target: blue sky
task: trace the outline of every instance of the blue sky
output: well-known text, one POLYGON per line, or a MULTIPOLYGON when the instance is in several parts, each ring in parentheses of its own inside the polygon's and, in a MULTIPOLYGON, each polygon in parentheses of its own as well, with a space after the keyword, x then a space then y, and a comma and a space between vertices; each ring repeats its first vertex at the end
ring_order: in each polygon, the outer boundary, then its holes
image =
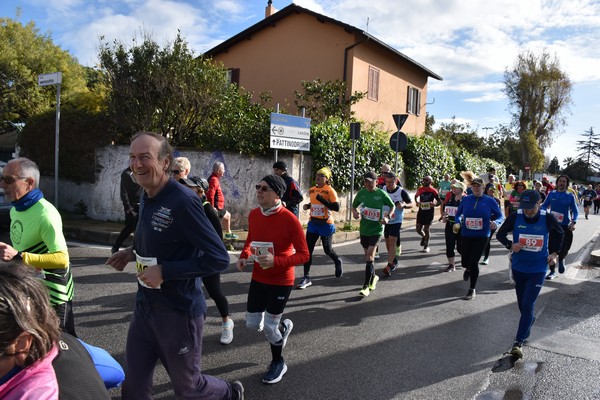
MULTIPOLYGON (((565 157, 576 157, 576 142, 588 128, 600 129, 600 51, 600 0, 500 0, 489 1, 469 0, 319 0, 296 0, 296 4, 365 30, 443 77, 443 81, 430 80, 428 96, 428 111, 438 122, 449 122, 454 116, 457 122, 467 122, 484 137, 486 128, 509 122, 510 116, 505 98, 501 91, 504 71, 512 66, 518 54, 526 49, 538 52, 544 49, 556 56, 573 83, 573 104, 567 117, 567 124, 546 153, 551 159, 556 155, 561 163, 565 157)), ((203 52, 264 18, 266 0, 1 0, 0 15, 16 19, 16 8, 21 7, 21 22, 34 21, 41 32, 49 32, 56 44, 69 51, 84 65, 95 65, 100 36, 127 41, 142 31, 150 32, 160 44, 173 39, 179 29, 197 54, 203 52)), ((272 0, 276 10, 293 3, 288 0, 272 0)))

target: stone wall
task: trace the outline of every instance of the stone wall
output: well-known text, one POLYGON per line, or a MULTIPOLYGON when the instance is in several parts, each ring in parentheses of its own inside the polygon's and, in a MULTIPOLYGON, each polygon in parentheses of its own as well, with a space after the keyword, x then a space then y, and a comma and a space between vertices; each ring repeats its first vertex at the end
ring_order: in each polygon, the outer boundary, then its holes
MULTIPOLYGON (((221 181, 227 208, 232 215, 232 229, 242 229, 247 227, 247 218, 249 211, 257 206, 254 186, 267 174, 272 173, 273 158, 246 157, 241 155, 217 151, 211 152, 181 150, 176 152, 176 156, 186 156, 191 162, 191 175, 207 178, 212 171, 212 166, 215 161, 222 161, 225 166, 225 174, 221 181)), ((96 159, 96 184, 83 183, 79 184, 63 179, 59 179, 59 208, 70 211, 76 211, 78 202, 87 205, 87 216, 95 220, 119 221, 124 219, 122 204, 119 196, 120 174, 128 164, 128 146, 109 146, 97 150, 96 159)), ((310 156, 297 154, 283 154, 278 159, 286 162, 290 174, 298 180, 305 197, 307 199, 307 189, 315 183, 312 174, 312 160, 310 156)), ((42 177, 40 187, 48 199, 54 199, 54 177, 42 177)), ((335 220, 344 220, 346 216, 347 198, 341 199, 342 207, 335 220)), ((301 211, 301 222, 306 223, 309 213, 301 211)))

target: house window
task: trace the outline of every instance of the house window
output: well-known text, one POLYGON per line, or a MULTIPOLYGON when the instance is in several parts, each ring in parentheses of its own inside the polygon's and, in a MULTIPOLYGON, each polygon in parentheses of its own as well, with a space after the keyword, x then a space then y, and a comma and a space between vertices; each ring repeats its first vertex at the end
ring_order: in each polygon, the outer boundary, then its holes
POLYGON ((239 85, 240 73, 240 69, 238 68, 231 68, 227 70, 227 74, 226 79, 228 84, 235 83, 238 87, 239 85))
POLYGON ((379 79, 380 71, 376 68, 369 66, 368 83, 368 87, 367 98, 371 100, 377 101, 379 92, 379 79))
POLYGON ((407 112, 414 115, 419 116, 420 114, 421 91, 413 87, 409 86, 408 89, 407 108, 407 112))

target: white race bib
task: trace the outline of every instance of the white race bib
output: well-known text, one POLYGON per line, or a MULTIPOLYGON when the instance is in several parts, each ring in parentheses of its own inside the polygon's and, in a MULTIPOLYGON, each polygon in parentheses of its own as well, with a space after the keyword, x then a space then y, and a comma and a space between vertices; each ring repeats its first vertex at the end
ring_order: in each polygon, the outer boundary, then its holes
POLYGON ((459 207, 453 206, 446 206, 445 209, 445 211, 448 217, 449 216, 453 217, 456 215, 458 208, 459 207))
MULTIPOLYGON (((158 264, 157 258, 153 257, 143 257, 139 255, 134 251, 136 259, 136 269, 138 273, 142 272, 149 266, 158 264)), ((149 289, 160 289, 160 285, 157 287, 151 287, 147 285, 141 280, 138 277, 138 282, 143 286, 149 289)))
POLYGON ((564 219, 564 214, 555 211, 551 211, 551 212, 555 217, 559 223, 563 223, 562 222, 564 219))
POLYGON ((325 215, 325 206, 322 204, 312 204, 311 202, 310 209, 310 216, 313 217, 324 217, 325 215))
POLYGON ((251 241, 250 246, 252 251, 252 255, 247 259, 254 261, 260 265, 264 270, 268 268, 260 264, 258 260, 258 256, 270 253, 274 255, 274 247, 273 242, 269 242, 251 241))
POLYGON ((481 218, 477 218, 467 217, 465 220, 465 225, 467 229, 472 230, 482 230, 483 228, 483 219, 481 218))
POLYGON ((544 242, 544 235, 520 234, 519 237, 519 244, 523 245, 522 250, 533 252, 539 252, 542 250, 544 242))
POLYGON ((366 220, 375 221, 380 221, 381 215, 381 210, 379 209, 364 207, 362 211, 363 215, 363 216, 366 220))

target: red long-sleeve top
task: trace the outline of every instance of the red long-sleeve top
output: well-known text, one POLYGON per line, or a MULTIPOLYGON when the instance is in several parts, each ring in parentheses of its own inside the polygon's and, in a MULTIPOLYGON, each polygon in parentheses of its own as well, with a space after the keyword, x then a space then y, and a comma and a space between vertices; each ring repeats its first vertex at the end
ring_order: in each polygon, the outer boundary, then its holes
POLYGON ((272 268, 264 269, 255 261, 254 265, 252 279, 260 283, 285 286, 293 286, 295 277, 294 266, 305 263, 309 258, 309 253, 302 227, 298 219, 289 211, 282 207, 275 213, 266 217, 259 208, 251 210, 248 218, 249 222, 248 235, 243 249, 240 258, 246 259, 253 254, 252 242, 265 242, 273 244, 274 256, 274 264, 272 268))

